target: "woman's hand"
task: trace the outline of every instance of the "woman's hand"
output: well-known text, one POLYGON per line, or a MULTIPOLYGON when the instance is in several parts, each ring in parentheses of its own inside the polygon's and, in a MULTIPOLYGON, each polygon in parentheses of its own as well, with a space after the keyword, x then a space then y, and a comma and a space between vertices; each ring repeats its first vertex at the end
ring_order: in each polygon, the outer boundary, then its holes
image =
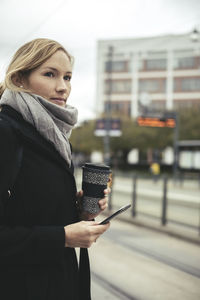
POLYGON ((68 225, 64 227, 65 233, 65 247, 72 247, 89 248, 92 244, 94 242, 98 239, 100 235, 104 233, 109 227, 110 225, 109 223, 104 225, 99 225, 99 223, 94 221, 82 221, 80 222, 68 225))
MULTIPOLYGON (((80 216, 81 220, 86 220, 84 221, 93 220, 95 218, 103 211, 108 207, 108 196, 111 190, 112 189, 108 188, 104 190, 104 195, 105 197, 103 199, 99 200, 99 204, 100 210, 97 214, 90 214, 89 212, 83 211, 82 211, 80 207, 80 216)), ((78 202, 81 203, 81 200, 83 196, 83 192, 81 189, 81 191, 77 193, 78 202)))

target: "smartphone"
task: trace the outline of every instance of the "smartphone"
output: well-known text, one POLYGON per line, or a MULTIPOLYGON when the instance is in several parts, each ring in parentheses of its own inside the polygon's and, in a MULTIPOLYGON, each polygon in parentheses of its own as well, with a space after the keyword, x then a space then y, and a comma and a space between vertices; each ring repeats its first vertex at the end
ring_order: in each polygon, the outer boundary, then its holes
POLYGON ((127 204, 129 205, 126 205, 122 207, 111 215, 102 221, 100 224, 101 225, 108 223, 109 221, 118 215, 125 211, 132 206, 130 205, 132 204, 127 204))

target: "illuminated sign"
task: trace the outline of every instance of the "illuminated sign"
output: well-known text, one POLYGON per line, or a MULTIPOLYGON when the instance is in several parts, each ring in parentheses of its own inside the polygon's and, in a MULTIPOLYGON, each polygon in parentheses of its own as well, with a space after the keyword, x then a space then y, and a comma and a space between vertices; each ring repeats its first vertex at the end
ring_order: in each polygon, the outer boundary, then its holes
POLYGON ((138 117, 137 120, 137 122, 139 126, 156 127, 165 127, 174 128, 176 127, 176 123, 175 119, 171 118, 165 118, 147 117, 138 117))

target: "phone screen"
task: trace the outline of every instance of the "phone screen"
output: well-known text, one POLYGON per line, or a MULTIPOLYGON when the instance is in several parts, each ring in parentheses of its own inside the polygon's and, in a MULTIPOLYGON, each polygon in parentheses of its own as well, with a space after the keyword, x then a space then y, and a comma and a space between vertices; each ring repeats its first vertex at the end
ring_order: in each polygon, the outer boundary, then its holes
POLYGON ((108 217, 101 222, 100 221, 100 225, 108 223, 109 221, 121 213, 127 210, 127 209, 131 207, 131 204, 127 204, 129 205, 126 205, 122 207, 111 215, 111 216, 108 217))

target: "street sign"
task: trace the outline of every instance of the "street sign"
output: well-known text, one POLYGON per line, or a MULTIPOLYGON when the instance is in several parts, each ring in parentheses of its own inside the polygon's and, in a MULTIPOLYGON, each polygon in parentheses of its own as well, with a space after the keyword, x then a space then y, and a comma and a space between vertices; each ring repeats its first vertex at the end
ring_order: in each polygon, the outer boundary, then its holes
POLYGON ((96 128, 94 133, 95 135, 100 137, 101 136, 106 136, 107 134, 112 137, 117 137, 121 136, 121 120, 119 119, 107 119, 103 118, 105 119, 98 119, 96 122, 96 128))

